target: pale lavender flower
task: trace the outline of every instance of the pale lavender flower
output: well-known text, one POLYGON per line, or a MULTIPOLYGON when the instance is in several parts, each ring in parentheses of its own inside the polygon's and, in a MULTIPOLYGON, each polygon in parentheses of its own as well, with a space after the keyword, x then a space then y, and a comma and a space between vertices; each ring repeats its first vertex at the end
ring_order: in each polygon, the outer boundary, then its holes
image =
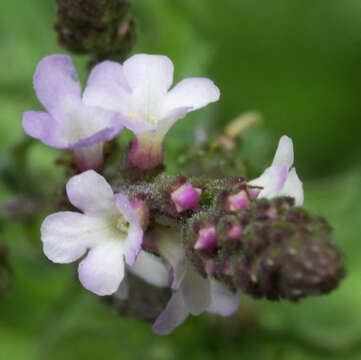
POLYGON ((294 198, 297 206, 303 205, 304 199, 303 186, 296 172, 295 168, 291 168, 293 164, 294 160, 293 144, 292 139, 286 136, 282 136, 280 140, 271 166, 266 169, 261 176, 249 182, 248 185, 262 187, 263 189, 258 193, 258 198, 266 198, 270 199, 279 196, 289 196, 294 198))
POLYGON ((121 64, 110 61, 106 61, 96 66, 91 72, 83 99, 86 104, 101 107, 121 114, 123 124, 136 134, 128 160, 131 166, 146 170, 153 168, 162 163, 163 159, 163 149, 162 144, 164 136, 175 122, 183 117, 189 112, 203 107, 210 103, 218 100, 220 95, 219 90, 210 79, 202 78, 186 78, 170 90, 173 80, 173 64, 168 57, 158 55, 136 54, 121 64))
POLYGON ((240 298, 238 293, 233 293, 222 283, 213 279, 201 277, 186 259, 181 242, 175 242, 175 237, 166 236, 157 242, 158 247, 162 255, 169 263, 173 271, 171 277, 173 293, 169 302, 164 310, 156 320, 153 326, 153 332, 160 335, 165 335, 170 333, 179 325, 191 314, 196 316, 206 311, 223 316, 230 316, 237 310, 240 298))
POLYGON ((120 122, 118 115, 99 107, 85 106, 82 101, 81 87, 77 78, 77 74, 70 57, 63 55, 52 55, 44 58, 39 62, 34 75, 34 88, 38 98, 47 112, 31 111, 26 111, 23 116, 23 126, 26 133, 31 136, 40 140, 47 145, 57 148, 72 149, 75 154, 75 159, 79 170, 98 169, 102 166, 103 158, 103 143, 112 139, 122 130, 123 126, 120 122))
POLYGON ((109 295, 117 291, 124 276, 124 260, 130 266, 134 265, 142 245, 143 233, 138 218, 127 197, 121 193, 114 194, 110 186, 103 177, 91 169, 81 174, 73 177, 68 181, 66 188, 70 203, 84 213, 70 211, 60 212, 50 215, 45 219, 41 227, 41 237, 43 244, 43 251, 50 260, 56 263, 72 263, 86 254, 85 258, 80 263, 78 269, 80 281, 85 288, 99 295, 109 295))

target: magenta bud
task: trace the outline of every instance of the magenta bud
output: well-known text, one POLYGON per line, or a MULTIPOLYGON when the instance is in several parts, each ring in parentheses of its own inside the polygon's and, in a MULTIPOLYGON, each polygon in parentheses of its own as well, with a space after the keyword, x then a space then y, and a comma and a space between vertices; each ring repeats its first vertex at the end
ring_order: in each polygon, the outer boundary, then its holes
POLYGON ((211 224, 208 224, 201 227, 198 234, 198 237, 193 247, 194 250, 209 250, 213 249, 216 245, 217 241, 216 236, 216 230, 215 226, 211 224))
POLYGON ((232 224, 231 228, 228 230, 227 235, 229 239, 234 240, 239 240, 243 233, 243 229, 241 225, 239 224, 232 224))
POLYGON ((261 189, 259 188, 250 188, 249 186, 248 191, 248 193, 251 198, 253 199, 257 198, 259 194, 261 191, 261 189))
POLYGON ((137 215, 141 226, 144 231, 146 230, 149 224, 149 209, 145 202, 138 198, 134 198, 136 199, 131 200, 131 204, 137 215))
POLYGON ((234 195, 229 195, 226 197, 225 204, 225 209, 226 211, 235 212, 241 211, 247 208, 250 202, 247 192, 244 190, 240 190, 239 192, 234 195))
POLYGON ((272 220, 276 220, 278 217, 278 213, 276 208, 274 207, 270 207, 270 208, 266 210, 266 214, 269 219, 272 220))
POLYGON ((198 207, 201 191, 201 189, 193 187, 190 183, 185 183, 172 192, 170 196, 172 201, 174 204, 178 213, 188 210, 194 210, 198 207))

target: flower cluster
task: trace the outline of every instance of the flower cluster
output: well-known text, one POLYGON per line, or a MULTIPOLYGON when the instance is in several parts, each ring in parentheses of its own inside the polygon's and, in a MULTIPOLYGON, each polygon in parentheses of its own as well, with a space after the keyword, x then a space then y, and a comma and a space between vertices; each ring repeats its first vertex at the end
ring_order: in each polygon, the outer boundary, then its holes
POLYGON ((28 111, 23 114, 23 125, 26 133, 52 147, 73 150, 78 174, 70 178, 66 186, 66 192, 70 205, 80 211, 60 211, 46 217, 41 226, 41 238, 45 255, 55 263, 70 263, 81 259, 78 268, 79 280, 86 289, 100 296, 109 296, 125 304, 134 301, 137 305, 122 313, 132 313, 138 309, 141 319, 154 320, 153 331, 158 334, 168 334, 191 314, 198 315, 206 311, 227 317, 235 312, 239 304, 241 291, 255 297, 296 300, 304 296, 329 292, 337 286, 344 273, 342 257, 331 241, 330 228, 324 219, 310 215, 301 208, 304 199, 302 183, 293 167, 293 141, 287 136, 281 136, 272 164, 257 178, 247 182, 243 177, 215 179, 165 175, 150 176, 154 170, 163 168, 165 135, 176 121, 186 116, 188 112, 199 109, 219 99, 220 92, 211 80, 203 78, 187 78, 170 89, 173 81, 173 65, 168 57, 157 55, 138 54, 131 57, 122 64, 110 61, 101 62, 91 72, 83 93, 70 57, 62 55, 52 55, 41 60, 34 75, 34 86, 36 93, 47 112, 28 111), (136 135, 130 145, 126 160, 125 169, 135 175, 137 181, 130 181, 122 172, 108 182, 104 176, 103 144, 117 136, 125 126, 136 135), (166 307, 155 306, 156 297, 169 293, 148 291, 140 307, 137 301, 138 293, 150 288, 168 289, 171 294, 166 307), (134 280, 144 282, 145 286, 134 286, 134 280))
POLYGON ((70 149, 74 151, 76 163, 80 172, 89 169, 101 170, 103 162, 103 143, 111 140, 120 133, 124 126, 133 131, 136 136, 129 153, 128 160, 129 167, 148 171, 161 165, 163 161, 163 138, 174 123, 189 112, 203 107, 210 103, 218 100, 220 94, 218 89, 211 80, 203 78, 190 78, 182 81, 169 91, 173 79, 173 65, 170 59, 164 56, 156 55, 139 54, 131 57, 122 64, 110 61, 102 62, 93 69, 89 77, 86 89, 82 95, 79 81, 71 60, 68 56, 60 55, 49 56, 40 61, 34 76, 34 87, 37 95, 47 112, 30 111, 24 112, 23 125, 27 134, 52 147, 70 149))

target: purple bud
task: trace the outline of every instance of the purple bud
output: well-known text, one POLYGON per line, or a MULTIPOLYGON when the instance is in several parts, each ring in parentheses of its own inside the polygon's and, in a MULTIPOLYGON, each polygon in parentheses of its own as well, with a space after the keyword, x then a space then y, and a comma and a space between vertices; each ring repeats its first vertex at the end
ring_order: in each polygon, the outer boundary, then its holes
POLYGON ((233 195, 228 195, 225 200, 225 210, 227 211, 234 212, 238 212, 244 210, 249 206, 250 200, 246 191, 244 190, 240 190, 239 192, 233 195))
POLYGON ((146 230, 149 224, 149 209, 145 202, 141 199, 140 198, 136 198, 131 201, 131 204, 137 215, 141 226, 144 231, 146 230))
POLYGON ((193 247, 194 250, 209 250, 213 249, 216 245, 217 241, 216 236, 216 229, 214 225, 210 224, 206 224, 201 227, 198 234, 198 237, 193 247))
POLYGON ((194 210, 198 207, 199 203, 200 195, 202 191, 198 188, 194 188, 191 184, 185 183, 177 188, 176 190, 171 193, 171 199, 175 206, 178 213, 188 210, 194 210))
POLYGON ((248 187, 248 192, 249 196, 253 199, 257 198, 262 189, 261 188, 257 188, 253 187, 255 188, 248 187))
POLYGON ((266 214, 269 219, 272 220, 276 220, 278 217, 278 212, 276 208, 272 206, 270 208, 266 210, 266 214))
POLYGON ((228 231, 227 235, 229 239, 234 240, 239 240, 243 233, 243 229, 241 225, 239 224, 232 224, 231 228, 228 231))

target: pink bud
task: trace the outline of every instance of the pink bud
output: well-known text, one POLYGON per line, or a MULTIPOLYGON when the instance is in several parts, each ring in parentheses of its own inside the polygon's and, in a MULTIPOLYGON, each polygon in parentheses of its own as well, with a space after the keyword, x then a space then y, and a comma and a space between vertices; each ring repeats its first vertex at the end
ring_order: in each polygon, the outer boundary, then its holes
POLYGON ((225 207, 227 211, 236 212, 241 211, 247 208, 249 204, 250 201, 247 192, 244 190, 240 190, 237 194, 233 195, 228 195, 225 202, 225 207))
POLYGON ((249 186, 248 190, 248 193, 252 199, 253 199, 257 198, 259 194, 261 191, 261 189, 259 188, 251 188, 249 186))
POLYGON ((216 236, 216 230, 215 226, 211 224, 206 224, 208 225, 205 225, 199 230, 198 237, 193 247, 194 250, 209 250, 213 249, 216 245, 217 241, 216 236))
POLYGON ((175 206, 178 213, 188 210, 194 210, 198 207, 201 191, 201 189, 193 187, 190 183, 185 183, 179 187, 171 193, 171 199, 175 206))
POLYGON ((241 225, 237 224, 233 224, 230 229, 229 229, 227 234, 229 239, 234 240, 239 240, 243 233, 243 229, 241 225))
POLYGON ((145 202, 138 198, 136 198, 131 201, 131 204, 137 215, 141 226, 144 231, 146 230, 149 224, 149 209, 145 202))
POLYGON ((270 207, 266 212, 267 217, 271 220, 274 220, 278 218, 278 213, 276 208, 272 207, 270 207))

